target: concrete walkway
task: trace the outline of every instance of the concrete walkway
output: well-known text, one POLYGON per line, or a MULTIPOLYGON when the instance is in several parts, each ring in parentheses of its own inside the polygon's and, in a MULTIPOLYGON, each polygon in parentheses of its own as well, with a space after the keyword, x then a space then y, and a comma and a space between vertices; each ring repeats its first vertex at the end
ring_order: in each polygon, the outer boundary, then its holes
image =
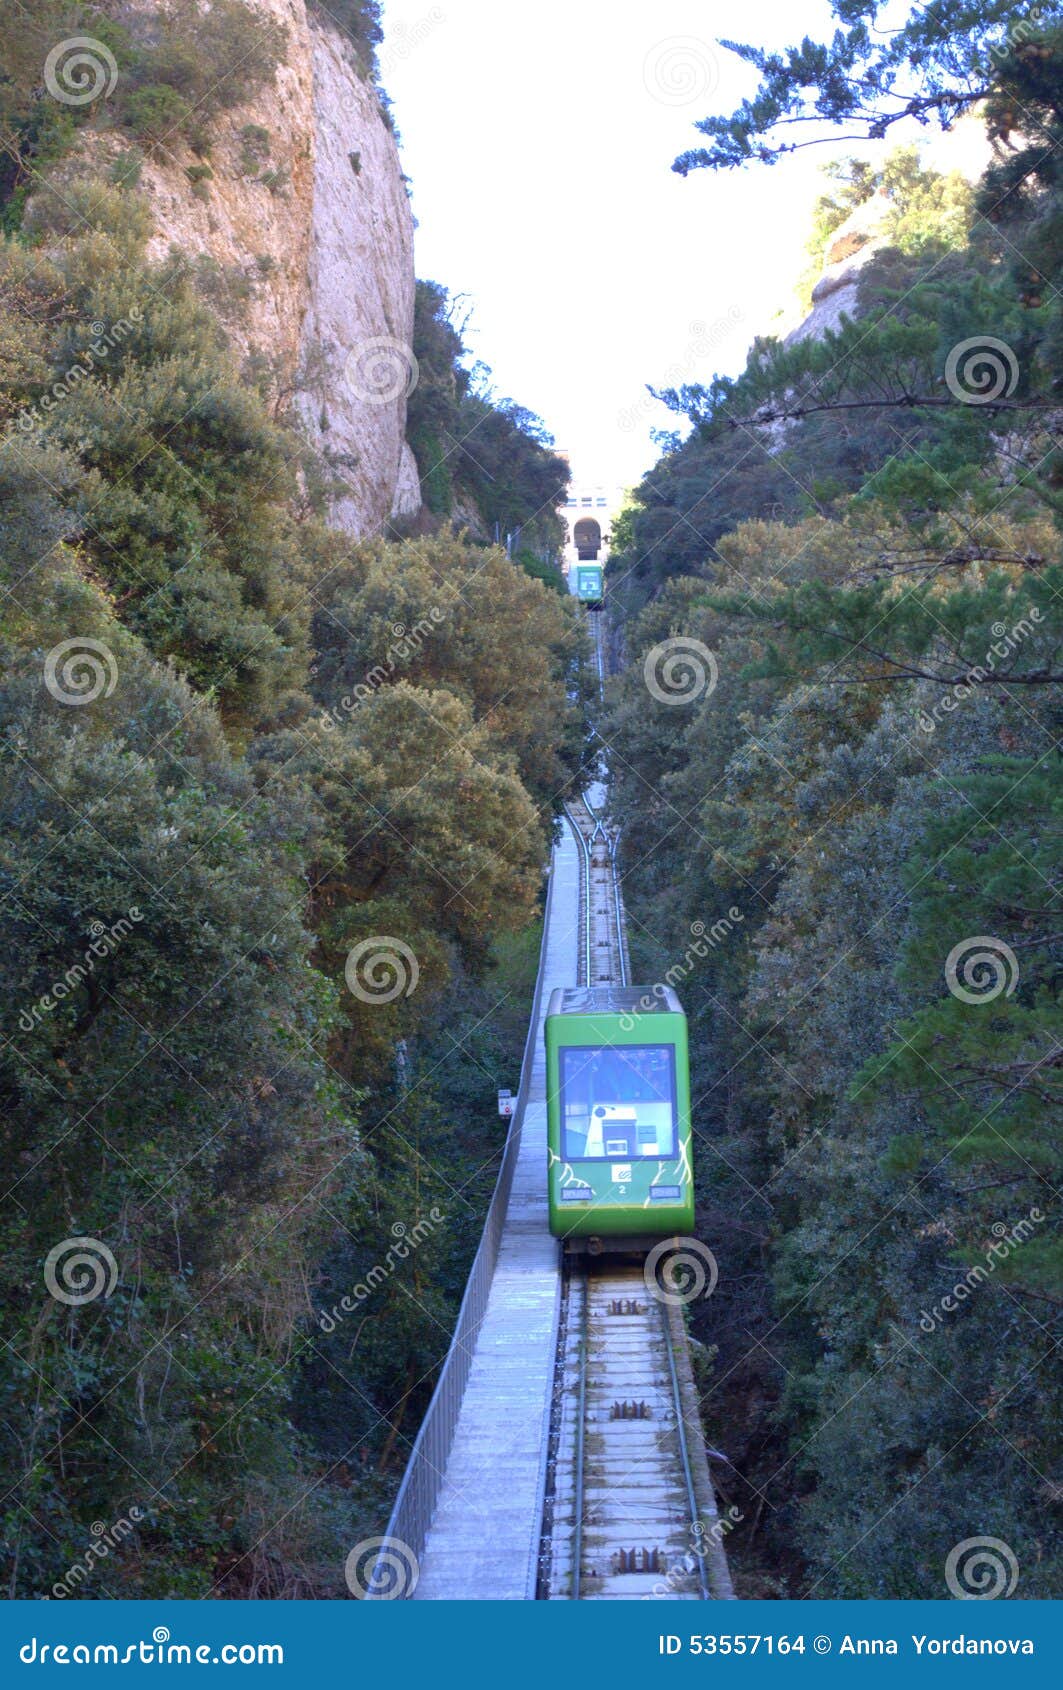
POLYGON ((542 966, 540 1006, 520 1147, 499 1255, 433 1523, 425 1547, 414 1600, 472 1599, 521 1600, 534 1596, 536 1562, 539 1546, 539 1484, 554 1367, 559 1289, 559 1247, 547 1228, 546 1074, 543 1023, 551 989, 577 983, 579 864, 577 847, 567 827, 553 858, 547 944, 542 966))

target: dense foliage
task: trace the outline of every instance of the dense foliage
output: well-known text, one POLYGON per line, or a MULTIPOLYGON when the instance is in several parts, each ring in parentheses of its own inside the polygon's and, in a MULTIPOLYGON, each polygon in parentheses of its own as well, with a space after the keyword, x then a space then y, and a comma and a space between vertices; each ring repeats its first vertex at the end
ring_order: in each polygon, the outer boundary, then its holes
MULTIPOLYGON (((748 1593, 944 1597, 947 1554, 972 1536, 1002 1539, 1017 1559, 1020 1596, 1058 1594, 1063 1557, 1054 1511, 1060 1401, 1054 1356, 1062 1298, 1058 1217, 1061 1072, 1059 905, 1063 837, 1059 752, 1063 566, 1056 397, 1063 190, 1054 151, 1037 144, 1063 121, 1063 44, 1047 29, 993 58, 989 126, 1003 144, 978 192, 969 236, 942 181, 904 165, 893 238, 864 269, 859 319, 821 340, 757 344, 742 377, 672 396, 694 425, 639 487, 612 570, 631 665, 614 686, 608 725, 616 813, 625 819, 626 892, 638 972, 678 984, 694 1024, 701 1235, 719 1257, 719 1289, 693 1316, 706 1346, 704 1412, 710 1435, 735 1463, 719 1480, 746 1520, 728 1544, 748 1593), (949 353, 971 339, 1003 370, 996 392, 958 382, 949 353), (694 923, 715 935, 703 961, 690 948, 694 923), (1026 142, 1010 135, 1008 113, 1022 109, 1026 142)), ((924 63, 947 111, 975 35, 1014 8, 945 6, 955 30, 924 63)), ((833 173, 844 194, 820 211, 823 244, 853 205, 899 173, 896 161, 876 173, 854 163, 833 173)), ((898 64, 930 16, 922 7, 887 49, 898 64)), ((854 28, 869 8, 835 6, 854 28)))
POLYGON ((1046 33, 1040 45, 1025 43, 1001 64, 986 116, 1000 149, 968 211, 952 180, 916 167, 903 149, 877 173, 856 165, 834 172, 843 192, 824 198, 819 213, 827 247, 838 214, 878 193, 885 198, 884 246, 860 273, 859 316, 816 338, 756 341, 742 375, 667 391, 661 396, 693 425, 693 434, 670 449, 646 479, 620 533, 625 556, 616 570, 635 609, 676 568, 699 572, 719 538, 742 519, 828 514, 839 497, 854 494, 904 511, 917 529, 916 545, 941 539, 937 515, 968 499, 974 517, 1024 493, 1053 510, 1059 509, 1055 374, 1063 317, 1051 276, 1058 261, 1057 197, 1060 181, 1055 144, 1060 125, 1060 90, 1046 71, 1045 53, 1057 64, 1063 35, 1046 33), (1011 141, 1015 110, 1052 145, 1011 141))
MULTIPOLYGON (((584 757, 584 643, 571 606, 497 549, 455 539, 445 525, 401 542, 354 541, 328 528, 305 450, 261 361, 242 362, 221 324, 212 274, 200 264, 147 257, 151 218, 114 131, 127 106, 100 117, 102 171, 89 148, 45 145, 51 102, 22 103, 18 65, 4 82, 7 234, 0 246, 0 861, 5 1015, 0 1042, 4 1352, 0 1362, 5 1577, 10 1595, 344 1596, 347 1551, 382 1526, 395 1477, 444 1352, 502 1145, 493 1092, 517 1076, 536 961, 541 873, 559 798, 584 757)), ((198 99, 182 71, 182 7, 147 37, 108 33, 126 88, 167 86, 198 99)), ((521 520, 522 435, 503 414, 495 466, 521 520)), ((104 27, 106 7, 39 7, 42 29, 104 27)), ((246 7, 213 5, 213 27, 239 27, 246 7)))
POLYGON ((332 24, 342 30, 354 47, 358 61, 365 75, 371 77, 376 73, 377 51, 383 40, 381 17, 382 9, 380 0, 311 0, 311 4, 332 24))
MULTIPOLYGON (((585 761, 586 652, 571 607, 544 582, 566 470, 538 422, 469 370, 453 303, 437 284, 419 285, 411 424, 429 515, 408 538, 355 543, 328 528, 314 470, 263 365, 239 361, 203 266, 149 260, 136 160, 177 133, 206 156, 216 113, 269 84, 285 43, 236 0, 215 0, 192 49, 188 8, 124 6, 0 0, 8 57, 0 83, 0 848, 4 1312, 0 1428, 7 1591, 14 1596, 343 1596, 346 1551, 376 1533, 446 1345, 501 1146, 493 1090, 516 1079, 536 958, 541 870, 559 796, 585 761), (41 65, 55 40, 81 32, 103 41, 122 75, 100 109, 41 98, 41 65), (452 533, 449 521, 508 537, 515 558, 452 533)), ((602 723, 623 837, 630 933, 638 973, 676 983, 692 1017, 701 1234, 719 1258, 719 1288, 692 1312, 720 1488, 743 1516, 728 1546, 748 1594, 943 1596, 945 1556, 971 1536, 1005 1541, 1026 1597, 1058 1591, 1058 1340, 1060 717, 1063 484, 1056 377, 1063 334, 1063 54, 1054 9, 944 1, 887 36, 873 30, 883 8, 837 0, 838 35, 778 59, 743 48, 765 85, 682 169, 776 156, 781 125, 808 116, 889 132, 896 114, 949 118, 983 94, 998 156, 977 191, 923 169, 910 149, 836 167, 817 211, 817 250, 873 195, 885 205, 884 247, 862 272, 858 321, 821 340, 758 343, 742 376, 669 396, 691 432, 674 438, 620 523, 610 585, 628 659, 602 723), (685 648, 693 661, 685 702, 664 701, 665 660, 685 648), (997 360, 971 369, 953 355, 970 340, 997 360)), ((329 4, 372 76, 379 7, 329 4)))
POLYGON ((295 682, 306 665, 306 612, 289 559, 299 550, 288 506, 298 460, 291 441, 270 419, 264 391, 243 378, 190 268, 175 258, 149 272, 142 261, 151 219, 137 194, 98 180, 67 174, 40 191, 25 220, 34 247, 12 238, 0 250, 0 294, 5 310, 4 341, 16 362, 3 404, 18 440, 41 438, 76 455, 79 468, 79 534, 91 573, 116 597, 123 618, 160 657, 174 657, 199 690, 211 690, 228 716, 247 722, 260 716, 278 690, 295 682), (41 244, 61 243, 42 261, 41 244))
POLYGON ((569 478, 568 464, 551 450, 553 443, 537 416, 510 400, 496 397, 489 386, 489 372, 480 364, 467 368, 463 336, 453 320, 458 305, 438 283, 418 281, 416 296, 414 350, 419 362, 419 382, 409 401, 408 436, 419 466, 425 505, 438 515, 472 514, 497 538, 510 535, 510 543, 541 562, 557 553, 564 533, 556 508, 563 502, 569 478))
POLYGON ((832 128, 843 123, 850 138, 882 139, 902 119, 950 124, 996 89, 995 69, 1014 47, 1041 40, 1045 25, 1058 17, 1059 5, 1038 0, 939 0, 931 7, 914 7, 904 25, 884 27, 886 0, 832 0, 831 10, 839 25, 829 43, 814 42, 810 37, 782 53, 731 40, 720 43, 760 72, 758 91, 729 116, 709 117, 696 123, 711 145, 688 150, 674 162, 680 175, 699 168, 735 167, 751 160, 772 163, 795 148, 833 138, 832 128), (811 139, 789 137, 794 128, 804 138, 810 126, 820 132, 811 139))
POLYGON ((210 151, 211 123, 221 112, 252 97, 269 84, 285 52, 286 30, 273 19, 253 12, 240 0, 216 0, 206 11, 178 4, 155 6, 149 12, 102 0, 0 0, 0 36, 5 48, 0 83, 0 192, 5 227, 15 227, 42 171, 72 149, 83 126, 107 127, 163 153, 183 139, 204 157, 210 151), (46 93, 54 96, 42 98, 42 66, 46 93))

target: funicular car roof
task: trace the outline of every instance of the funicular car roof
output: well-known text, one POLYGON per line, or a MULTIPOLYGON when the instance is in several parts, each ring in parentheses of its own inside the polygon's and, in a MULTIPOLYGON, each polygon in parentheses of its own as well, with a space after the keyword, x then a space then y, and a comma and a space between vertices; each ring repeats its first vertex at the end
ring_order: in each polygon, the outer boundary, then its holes
POLYGON ((683 1014, 678 997, 671 988, 662 986, 603 986, 556 988, 550 995, 547 1012, 549 1016, 561 1015, 614 1014, 618 1015, 683 1014))

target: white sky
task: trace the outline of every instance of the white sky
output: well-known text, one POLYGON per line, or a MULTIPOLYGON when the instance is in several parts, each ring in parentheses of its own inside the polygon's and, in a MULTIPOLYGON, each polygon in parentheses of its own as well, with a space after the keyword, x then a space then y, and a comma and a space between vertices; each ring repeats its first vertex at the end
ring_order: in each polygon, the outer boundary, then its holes
POLYGON ((474 308, 471 350, 492 367, 496 389, 539 412, 581 478, 630 484, 657 458, 649 430, 674 424, 644 389, 739 370, 754 334, 769 331, 780 308, 790 309, 822 163, 849 147, 815 146, 771 168, 677 176, 669 169, 676 154, 700 141, 693 121, 711 112, 728 113, 756 84, 755 73, 715 45, 720 34, 780 48, 806 33, 827 40, 834 26, 825 0, 588 0, 542 0, 520 7, 502 0, 386 0, 381 79, 392 98, 417 221, 417 272, 468 296, 474 308))

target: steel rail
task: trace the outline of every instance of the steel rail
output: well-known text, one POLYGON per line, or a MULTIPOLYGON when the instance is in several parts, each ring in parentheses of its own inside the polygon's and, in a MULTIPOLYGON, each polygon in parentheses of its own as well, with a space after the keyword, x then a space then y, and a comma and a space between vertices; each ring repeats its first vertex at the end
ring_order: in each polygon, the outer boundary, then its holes
MULTIPOLYGON (((592 848, 600 833, 608 850, 612 881, 615 944, 611 968, 622 986, 628 984, 624 921, 618 859, 620 831, 611 836, 584 792, 577 802, 587 821, 583 827, 568 804, 564 811, 581 847, 581 903, 586 913, 584 934, 586 984, 591 984, 591 888, 592 848)), ((590 1268, 586 1265, 570 1284, 570 1296, 578 1285, 583 1300, 576 1386, 577 1396, 573 1480, 572 1566, 569 1579, 570 1599, 582 1600, 582 1563, 587 1395, 589 1366, 590 1268)), ((692 1547, 701 1599, 713 1599, 699 1528, 701 1523, 675 1352, 676 1339, 668 1307, 661 1305, 660 1317, 675 1415, 677 1451, 691 1529, 692 1547)))
POLYGON ((711 1592, 701 1545, 700 1518, 689 1455, 683 1405, 675 1360, 673 1334, 667 1307, 662 1304, 660 1311, 676 1414, 676 1424, 680 1456, 690 1515, 692 1535, 702 1598, 710 1601, 711 1592))
MULTIPOLYGON (((594 825, 589 844, 592 845, 600 831, 609 853, 612 876, 612 888, 616 935, 616 966, 621 986, 629 985, 624 933, 622 901, 619 880, 618 863, 619 831, 611 838, 603 821, 588 801, 585 795, 581 795, 581 801, 594 825)), ((566 807, 566 813, 579 836, 589 868, 589 845, 566 807)), ((589 959, 590 954, 588 949, 588 985, 590 981, 589 959)))
POLYGON ((573 1560, 571 1580, 572 1600, 581 1599, 581 1574, 584 1496, 584 1467, 586 1412, 586 1394, 588 1359, 590 1305, 589 1286, 586 1273, 582 1277, 583 1304, 579 1356, 579 1381, 574 1472, 574 1509, 573 1560))

